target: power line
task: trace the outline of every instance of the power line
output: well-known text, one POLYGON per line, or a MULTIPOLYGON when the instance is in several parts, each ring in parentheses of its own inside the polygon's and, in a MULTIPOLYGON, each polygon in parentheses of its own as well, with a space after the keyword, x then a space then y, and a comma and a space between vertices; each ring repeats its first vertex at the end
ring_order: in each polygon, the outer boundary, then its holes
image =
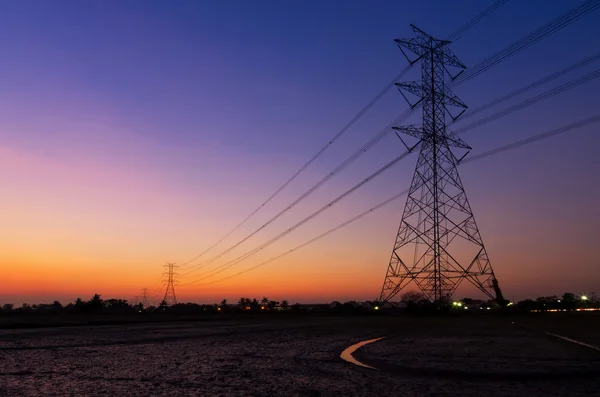
MULTIPOLYGON (((454 131, 457 135, 501 118, 539 102, 552 96, 557 95, 567 90, 582 84, 600 76, 600 70, 598 70, 543 93, 495 113, 475 122, 454 131)), ((345 164, 357 158, 364 150, 368 150, 372 145, 386 135, 391 125, 395 124, 398 120, 406 117, 412 110, 407 110, 397 119, 373 138, 370 142, 339 166, 316 185, 295 201, 292 205, 300 201, 317 188, 324 183, 337 172, 345 167, 345 164)), ((238 263, 276 241, 283 236, 281 235, 274 240, 270 240, 266 243, 243 255, 203 274, 207 275, 199 280, 201 280, 212 276, 238 263)), ((539 81, 516 91, 520 93, 539 85, 539 81)), ((495 100, 490 103, 497 104, 503 101, 495 100)), ((197 268, 196 270, 185 273, 188 275, 201 268, 197 268)), ((296 226, 285 233, 286 234, 296 228, 296 226)), ((487 108, 493 105, 483 105, 487 108)), ((578 64, 582 65, 582 61, 578 64)), ((262 227, 266 227, 267 223, 262 227)), ((572 70, 572 67, 567 69, 572 70)), ((505 96, 499 99, 506 98, 505 96)), ((555 74, 549 77, 557 75, 555 74)))
MULTIPOLYGON (((199 258, 211 250, 236 231, 265 206, 292 182, 326 151, 332 144, 340 138, 370 109, 386 94, 396 81, 403 77, 406 72, 411 69, 412 65, 410 64, 399 73, 363 108, 337 133, 330 139, 326 145, 322 148, 306 163, 281 186, 270 196, 236 226, 228 232, 215 243, 189 261, 183 263, 181 266, 185 266, 199 258)), ((487 8, 481 12, 451 34, 448 39, 453 40, 458 39, 460 35, 508 1, 506 0, 498 0, 487 8)))
MULTIPOLYGON (((548 23, 540 27, 487 58, 479 62, 465 72, 457 76, 449 85, 453 87, 459 86, 522 51, 532 45, 558 31, 593 11, 600 6, 600 0, 589 0, 570 10, 548 23)), ((462 116, 460 120, 467 118, 488 108, 554 79, 572 70, 583 66, 596 60, 596 56, 592 56, 571 67, 556 73, 556 75, 548 76, 546 81, 541 80, 512 93, 493 101, 462 116)), ((420 108, 420 103, 413 107, 413 110, 420 108)))
MULTIPOLYGON (((501 118, 539 102, 550 97, 561 93, 600 76, 600 69, 574 80, 568 82, 560 86, 493 114, 459 129, 455 131, 457 135, 501 118)), ((268 241, 262 245, 250 251, 243 255, 204 273, 199 274, 205 276, 186 285, 193 285, 198 281, 211 277, 239 263, 275 242, 301 225, 319 214, 332 205, 330 202, 329 204, 319 210, 283 233, 268 241)), ((350 192, 354 191, 372 178, 373 174, 365 180, 352 188, 350 192)), ((380 135, 377 135, 374 139, 384 135, 385 128, 380 135)), ((339 196, 342 198, 349 194, 349 191, 339 196)), ((405 152, 401 156, 409 154, 405 152)), ((333 203, 339 201, 337 198, 333 203)), ((328 177, 334 174, 332 172, 328 177)), ((387 169, 387 165, 383 168, 387 169)), ((189 271, 187 274, 193 273, 189 271)), ((380 170, 375 173, 380 173, 380 170)), ((400 118, 404 116, 405 112, 400 118)))
POLYGON ((540 94, 514 105, 481 119, 468 125, 455 130, 454 132, 458 135, 498 119, 516 111, 521 110, 527 107, 573 88, 597 78, 600 77, 600 69, 563 84, 555 88, 540 94))
POLYGON ((502 50, 485 60, 473 66, 469 71, 458 76, 450 85, 453 86, 463 83, 475 77, 508 58, 541 40, 557 32, 568 25, 593 11, 600 6, 600 0, 588 0, 563 14, 545 25, 537 29, 513 43, 509 45, 502 50))
MULTIPOLYGON (((417 107, 413 107, 407 110, 383 129, 369 141, 327 175, 288 206, 281 211, 260 227, 240 241, 202 264, 196 266, 191 270, 183 274, 184 277, 196 272, 196 271, 213 262, 237 247, 276 220, 284 213, 306 198, 335 175, 344 169, 369 150, 378 142, 390 132, 392 126, 406 119, 417 107)), ((568 82, 560 86, 493 114, 466 126, 460 128, 455 131, 456 134, 460 134, 505 116, 516 111, 520 110, 553 96, 575 87, 600 76, 600 71, 596 71, 577 79, 568 82)), ((570 71, 587 64, 597 59, 600 55, 596 55, 585 59, 584 60, 554 74, 526 86, 512 93, 495 100, 475 110, 478 114, 482 108, 487 109, 504 101, 554 79, 570 71)), ((226 266, 240 258, 237 258, 232 261, 225 263, 226 266)), ((220 270, 221 266, 216 268, 220 270)), ((214 269, 207 272, 214 271, 214 269)))
POLYGON ((314 242, 356 221, 370 213, 375 211, 383 207, 408 193, 408 189, 389 198, 381 203, 337 226, 283 253, 259 264, 239 272, 233 275, 227 276, 220 279, 199 284, 200 285, 207 285, 217 283, 243 274, 281 258, 314 242))
MULTIPOLYGON (((535 32, 518 41, 516 45, 512 45, 501 51, 497 54, 489 58, 488 61, 481 62, 474 72, 463 78, 455 82, 455 86, 479 74, 532 44, 538 41, 578 18, 589 12, 595 8, 592 1, 585 4, 566 14, 551 23, 546 25, 535 32), (591 5, 591 8, 584 7, 591 5)), ((524 106, 520 104, 503 111, 495 115, 491 115, 496 118, 489 118, 473 123, 479 125, 491 121, 509 113, 518 110, 524 106)), ((539 96, 526 102, 525 106, 532 104, 544 98, 539 96)), ((318 184, 313 190, 309 190, 308 194, 315 190, 335 173, 332 173, 318 184)), ((219 272, 225 266, 221 266, 208 272, 212 273, 209 277, 219 272)), ((241 258, 245 258, 245 255, 231 262, 235 263, 241 258)), ((212 259, 218 259, 223 253, 212 259)), ((259 229, 260 230, 268 225, 268 223, 259 229)), ((554 90, 554 95, 560 91, 554 90)), ((226 251, 231 250, 242 242, 226 251)), ((301 200, 307 196, 301 196, 301 200)), ((376 137, 384 135, 386 133, 376 136, 376 137)), ((260 246, 257 250, 263 249, 260 246)), ((349 159, 357 158, 353 156, 349 159)), ((298 199, 294 204, 300 201, 298 199)), ((340 170, 339 166, 336 170, 340 170)))
MULTIPOLYGON (((336 231, 345 227, 371 213, 385 206, 407 194, 409 190, 407 189, 390 197, 384 201, 325 232, 293 248, 252 267, 231 275, 215 280, 199 284, 200 285, 208 285, 224 281, 241 275, 266 265, 276 260, 288 255, 317 241, 336 231)), ((502 152, 514 149, 573 130, 595 123, 600 122, 600 114, 594 116, 542 133, 478 154, 463 160, 460 165, 471 162, 480 160, 502 152)))
MULTIPOLYGON (((506 116, 514 112, 525 108, 550 97, 556 95, 600 76, 600 70, 588 74, 568 82, 560 86, 493 114, 485 118, 470 124, 455 131, 455 134, 461 134, 467 131, 506 116)), ((266 247, 270 245, 302 224, 316 216, 330 205, 330 203, 299 223, 285 232, 279 235, 260 246, 250 251, 245 254, 211 270, 200 274, 205 276, 186 285, 193 285, 197 282, 204 279, 209 278, 237 264, 266 247)), ((366 180, 351 189, 353 191, 364 184, 366 180)), ((346 192, 341 197, 350 193, 346 192)), ((405 152, 401 156, 409 154, 405 152)), ((377 173, 382 171, 378 169, 377 173)), ((371 175, 367 180, 372 177, 371 175)))
MULTIPOLYGON (((273 199, 323 154, 332 144, 340 138, 382 97, 386 94, 396 81, 402 77, 412 66, 408 65, 389 83, 335 135, 330 139, 326 145, 322 148, 307 162, 281 186, 252 212, 237 225, 215 243, 198 255, 182 265, 187 265, 202 256, 213 248, 219 244, 237 230, 273 199)), ((271 221, 264 225, 255 232, 237 244, 236 246, 242 243, 282 214, 280 213, 271 221)))
POLYGON ((343 170, 372 148, 377 143, 383 139, 391 130, 392 126, 404 120, 411 114, 412 110, 408 109, 385 127, 377 134, 329 173, 290 204, 266 222, 235 244, 226 249, 217 255, 198 265, 192 266, 192 269, 180 276, 185 277, 193 273, 220 258, 246 241, 275 221, 286 212, 290 210, 317 190, 334 176, 343 170))
POLYGON ((563 69, 536 81, 510 93, 489 102, 475 109, 469 111, 460 117, 459 121, 469 118, 492 107, 515 97, 526 92, 556 79, 568 73, 594 62, 600 59, 600 53, 597 53, 563 69))
POLYGON ((404 152, 355 185, 322 207, 291 227, 254 249, 235 259, 207 272, 209 274, 192 282, 184 285, 193 285, 199 281, 214 276, 231 267, 236 265, 270 245, 330 208, 352 193, 383 173, 391 167, 409 155, 419 144, 416 145, 404 152))
MULTIPOLYGON (((475 67, 480 71, 475 74, 471 73, 466 78, 454 80, 450 85, 457 86, 488 69, 496 65, 528 47, 534 43, 566 26, 587 13, 591 12, 592 9, 582 7, 589 3, 598 3, 600 0, 593 0, 566 13, 551 23, 547 24, 502 50, 480 62, 475 67), (556 21, 562 22, 559 27, 556 21), (542 35, 535 32, 544 32, 542 35), (574 14, 578 10, 580 14, 574 14)), ((208 265, 237 247, 273 222, 290 209, 311 194, 336 174, 352 163, 390 132, 393 125, 407 118, 411 113, 419 108, 420 104, 407 110, 392 123, 387 126, 376 136, 337 167, 332 172, 322 179, 299 198, 260 227, 232 246, 223 251, 219 254, 206 261, 193 266, 191 270, 181 276, 183 277, 187 276, 208 265)))
POLYGON ((447 40, 455 41, 460 38, 460 35, 493 12, 509 0, 498 0, 472 19, 449 35, 447 40))
POLYGON ((595 123, 600 122, 600 114, 590 117, 558 128, 523 139, 497 148, 483 152, 465 159, 462 163, 467 163, 485 158, 499 153, 520 147, 567 132, 595 123))

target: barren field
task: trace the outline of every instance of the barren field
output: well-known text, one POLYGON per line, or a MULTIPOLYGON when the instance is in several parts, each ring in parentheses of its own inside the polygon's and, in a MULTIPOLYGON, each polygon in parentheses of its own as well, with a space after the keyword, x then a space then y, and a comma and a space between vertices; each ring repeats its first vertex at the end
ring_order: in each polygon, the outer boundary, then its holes
POLYGON ((295 317, 242 319, 231 321, 220 321, 31 329, 0 331, 0 396, 10 396, 348 396, 592 396, 600 393, 600 352, 547 335, 548 331, 596 345, 600 343, 600 316, 587 314, 567 316, 549 314, 544 316, 432 318, 370 317, 325 318, 295 317), (357 359, 378 369, 362 368, 339 359, 341 351, 355 342, 382 336, 386 338, 363 347, 354 354, 357 359))

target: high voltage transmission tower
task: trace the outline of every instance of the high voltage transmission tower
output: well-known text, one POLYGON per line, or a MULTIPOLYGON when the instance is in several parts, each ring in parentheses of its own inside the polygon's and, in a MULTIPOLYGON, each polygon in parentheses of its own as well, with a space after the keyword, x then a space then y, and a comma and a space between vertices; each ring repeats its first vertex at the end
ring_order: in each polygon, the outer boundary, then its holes
POLYGON ((149 307, 148 294, 148 288, 143 288, 142 291, 142 307, 145 308, 149 307))
POLYGON ((175 270, 179 267, 174 263, 167 263, 164 265, 166 272, 163 274, 167 277, 166 282, 166 288, 164 298, 163 300, 169 305, 173 305, 177 303, 174 286, 176 283, 176 278, 177 274, 175 270))
POLYGON ((442 303, 449 301, 462 281, 467 280, 491 298, 503 303, 504 301, 456 167, 465 156, 457 157, 451 147, 468 151, 472 149, 446 127, 446 112, 454 121, 468 108, 448 87, 445 80, 451 68, 459 72, 450 78, 455 78, 467 68, 448 48, 449 41, 436 39, 411 24, 415 38, 394 40, 411 64, 421 61, 421 82, 395 83, 399 90, 412 107, 422 104, 422 125, 416 126, 394 127, 398 131, 418 139, 421 146, 414 174, 379 300, 387 302, 409 285, 414 284, 431 302, 442 303), (419 99, 413 104, 403 92, 405 91, 419 99), (415 60, 409 59, 405 50, 417 55, 415 60), (450 109, 457 109, 458 114, 454 116, 450 109))

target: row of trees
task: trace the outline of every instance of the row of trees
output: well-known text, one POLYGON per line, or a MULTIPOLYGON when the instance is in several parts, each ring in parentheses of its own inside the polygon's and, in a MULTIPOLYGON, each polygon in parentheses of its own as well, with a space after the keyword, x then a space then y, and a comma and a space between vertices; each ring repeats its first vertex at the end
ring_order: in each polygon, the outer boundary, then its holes
POLYGON ((63 306, 59 301, 48 304, 36 304, 32 305, 26 304, 16 307, 12 304, 4 304, 0 309, 0 315, 32 315, 36 314, 49 315, 63 313, 86 314, 127 314, 161 312, 187 313, 202 312, 264 311, 287 310, 298 310, 299 304, 290 306, 287 300, 279 301, 270 300, 266 297, 260 300, 241 297, 236 305, 229 305, 227 299, 223 299, 220 304, 211 305, 191 303, 180 303, 170 306, 164 300, 157 306, 145 306, 141 303, 131 304, 125 299, 102 299, 101 295, 97 294, 87 301, 77 298, 74 302, 63 306))
MULTIPOLYGON (((588 309, 600 309, 600 299, 594 294, 588 295, 579 295, 567 292, 560 297, 556 295, 550 296, 542 296, 535 299, 527 299, 517 302, 513 302, 505 301, 510 310, 531 311, 565 310, 588 309)), ((471 309, 480 307, 485 309, 494 307, 496 304, 493 300, 485 301, 477 300, 469 298, 464 298, 450 302, 446 306, 456 309, 472 308, 471 309)), ((426 306, 430 304, 423 294, 416 292, 410 292, 401 297, 401 301, 410 305, 408 306, 421 305, 426 306)))
MULTIPOLYGON (((238 301, 236 307, 241 310, 251 310, 255 311, 262 310, 274 310, 278 309, 285 310, 289 309, 289 303, 286 299, 280 302, 268 299, 267 297, 263 297, 260 303, 256 298, 252 299, 245 297, 241 297, 238 301)), ((227 307, 227 301, 225 298, 221 303, 223 307, 227 307)))
MULTIPOLYGON (((390 308, 376 300, 359 304, 352 302, 336 305, 301 305, 297 303, 291 306, 286 299, 280 302, 264 297, 260 300, 241 297, 236 304, 229 304, 227 300, 223 299, 220 304, 204 305, 193 303, 181 303, 170 306, 164 301, 157 306, 145 306, 141 303, 131 304, 125 299, 110 299, 104 300, 99 294, 95 294, 88 302, 78 298, 75 302, 64 305, 57 301, 49 304, 23 305, 19 307, 9 304, 3 305, 0 309, 0 315, 6 316, 13 315, 53 315, 61 313, 88 314, 127 314, 165 312, 187 314, 198 313, 237 312, 310 311, 362 312, 390 308)), ((535 300, 527 299, 511 305, 511 310, 530 311, 571 310, 583 308, 600 308, 600 300, 594 295, 589 296, 566 293, 561 296, 549 296, 539 297, 535 300)), ((411 309, 430 305, 423 294, 414 292, 408 292, 401 297, 401 302, 405 303, 411 309)), ((475 308, 479 307, 486 308, 494 305, 492 301, 481 301, 465 298, 457 302, 461 303, 460 307, 475 308)))
POLYGON ((558 310, 570 310, 592 308, 600 308, 600 299, 594 294, 588 295, 578 295, 568 292, 559 297, 555 295, 551 296, 545 296, 539 297, 534 300, 528 299, 519 302, 515 305, 521 309, 530 311, 533 310, 541 311, 558 310))
POLYGON ((144 309, 142 304, 130 305, 127 300, 121 299, 113 299, 103 300, 99 294, 95 294, 88 302, 78 298, 74 302, 63 306, 58 300, 50 304, 35 304, 31 305, 24 303, 20 307, 16 307, 12 304, 4 304, 1 308, 0 314, 55 314, 63 312, 82 313, 98 313, 102 312, 123 313, 128 313, 138 312, 144 309))

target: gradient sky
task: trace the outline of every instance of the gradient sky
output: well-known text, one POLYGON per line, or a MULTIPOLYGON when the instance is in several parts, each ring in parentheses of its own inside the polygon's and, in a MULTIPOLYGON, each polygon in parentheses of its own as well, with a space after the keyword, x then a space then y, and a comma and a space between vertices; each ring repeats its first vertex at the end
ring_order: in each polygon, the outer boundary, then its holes
MULTIPOLYGON (((204 1, 33 1, 2 2, 0 32, 0 213, 0 266, 2 270, 0 303, 69 301, 95 293, 132 299, 145 287, 158 292, 165 261, 185 262, 207 248, 249 214, 333 136, 407 64, 392 39, 411 36, 410 22, 438 37, 446 36, 493 2, 489 1, 204 1)), ((600 230, 598 170, 600 137, 597 124, 463 166, 461 175, 494 268, 506 296, 515 299, 550 294, 600 292, 600 230)), ((177 298, 209 303, 246 296, 308 302, 373 298, 378 297, 404 204, 404 198, 295 254, 222 283, 185 287, 194 277, 181 279, 177 298)), ((596 53, 600 29, 600 11, 595 12, 454 90, 472 108, 596 53)), ((593 115, 598 111, 598 80, 462 135, 477 153, 593 115)), ((317 181, 407 108, 402 96, 393 89, 323 156, 256 216, 203 259, 211 257, 254 230, 317 181)), ((463 35, 451 48, 469 67, 574 6, 575 1, 511 1, 463 35)), ((236 273, 295 246, 408 187, 416 159, 415 154, 332 209, 260 253, 205 282, 236 273)), ((244 244, 209 266, 218 266, 273 237, 359 181, 402 151, 401 144, 390 136, 312 196, 244 244)), ((600 67, 599 62, 539 89, 536 93, 600 67)), ((415 71, 406 80, 419 78, 415 71)))

